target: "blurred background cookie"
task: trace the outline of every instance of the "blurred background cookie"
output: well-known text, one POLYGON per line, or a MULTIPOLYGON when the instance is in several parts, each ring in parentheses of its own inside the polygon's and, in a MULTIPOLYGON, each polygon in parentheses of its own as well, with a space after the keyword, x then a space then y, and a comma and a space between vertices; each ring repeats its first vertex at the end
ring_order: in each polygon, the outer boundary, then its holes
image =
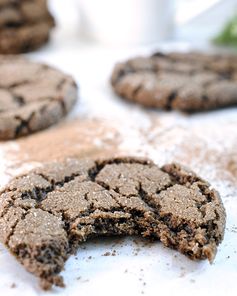
POLYGON ((140 104, 144 106, 167 110, 174 109, 189 112, 201 111, 236 105, 237 103, 237 87, 236 83, 237 79, 237 60, 236 56, 220 55, 213 55, 194 52, 188 53, 175 53, 165 54, 159 52, 147 57, 138 57, 130 59, 123 63, 117 63, 112 74, 111 83, 116 93, 126 99, 140 104))
POLYGON ((19 57, 6 57, 4 56, 0 58, 0 135, 0 140, 4 140, 16 138, 25 135, 47 128, 57 122, 71 110, 77 99, 77 86, 73 79, 60 71, 48 66, 44 64, 35 63, 19 57))
POLYGON ((27 52, 37 49, 48 41, 51 29, 54 27, 54 20, 47 8, 47 0, 35 0, 31 1, 27 0, 10 1, 6 1, 2 0, 4 1, 0 1, 0 53, 5 54, 15 54, 27 52))

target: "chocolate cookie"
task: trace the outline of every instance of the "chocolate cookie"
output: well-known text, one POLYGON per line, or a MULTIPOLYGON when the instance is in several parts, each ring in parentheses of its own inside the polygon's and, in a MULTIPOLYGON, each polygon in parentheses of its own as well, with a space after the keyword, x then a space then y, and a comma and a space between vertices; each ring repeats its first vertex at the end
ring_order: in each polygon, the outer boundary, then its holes
POLYGON ((1 1, 0 4, 0 53, 5 54, 16 54, 31 51, 37 49, 48 41, 51 29, 54 25, 54 20, 47 8, 47 0, 35 0, 31 1, 27 0, 23 0, 21 1, 7 1, 9 2, 1 1))
POLYGON ((47 65, 35 63, 19 57, 10 57, 2 56, 0 59, 0 140, 5 140, 20 137, 48 127, 58 121, 69 112, 75 103, 77 98, 77 87, 73 79, 69 76, 47 65))
POLYGON ((128 100, 136 102, 148 107, 152 107, 166 110, 175 109, 190 112, 199 111, 218 108, 237 104, 237 57, 233 56, 209 55, 198 53, 191 53, 185 54, 179 53, 163 54, 159 52, 149 57, 138 57, 116 65, 112 73, 111 82, 116 93, 128 100))
POLYGON ((49 12, 47 8, 47 2, 44 0, 21 0, 23 1, 8 2, 3 5, 0 5, 0 28, 2 29, 5 27, 16 27, 22 25, 36 24, 38 21, 42 22, 43 20, 47 22, 54 23, 53 19, 49 12))
POLYGON ((17 259, 27 270, 40 278, 41 284, 44 289, 49 289, 52 284, 63 286, 63 281, 59 274, 63 267, 69 255, 77 250, 78 245, 89 238, 101 235, 140 235, 144 237, 160 240, 165 246, 176 249, 192 259, 207 259, 211 262, 215 257, 217 246, 223 239, 225 224, 225 211, 219 196, 215 190, 211 189, 208 183, 197 176, 192 172, 176 164, 166 165, 160 168, 150 161, 133 158, 118 158, 105 161, 98 161, 74 159, 68 159, 60 163, 51 163, 13 180, 2 192, 0 196, 0 239, 17 259))
POLYGON ((7 28, 3 30, 0 30, 0 54, 15 54, 29 52, 37 49, 47 42, 49 39, 51 28, 51 24, 46 22, 38 22, 38 23, 30 25, 25 26, 21 26, 17 28, 7 28))

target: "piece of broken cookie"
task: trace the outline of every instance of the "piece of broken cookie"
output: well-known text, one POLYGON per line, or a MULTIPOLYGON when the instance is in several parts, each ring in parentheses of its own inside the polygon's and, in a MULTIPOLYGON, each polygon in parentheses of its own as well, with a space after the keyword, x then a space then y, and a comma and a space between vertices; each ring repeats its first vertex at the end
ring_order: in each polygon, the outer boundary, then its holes
POLYGON ((86 159, 67 159, 63 162, 47 164, 22 176, 15 178, 0 194, 0 239, 23 266, 30 272, 40 278, 41 284, 44 289, 49 289, 52 285, 63 286, 63 279, 59 275, 69 255, 76 251, 79 244, 94 236, 115 235, 140 235, 144 237, 160 240, 165 246, 176 249, 191 259, 208 259, 211 263, 215 256, 217 247, 223 238, 225 225, 225 211, 218 193, 205 181, 192 172, 177 164, 169 164, 160 168, 150 160, 126 157, 110 159, 103 161, 94 161, 86 159))

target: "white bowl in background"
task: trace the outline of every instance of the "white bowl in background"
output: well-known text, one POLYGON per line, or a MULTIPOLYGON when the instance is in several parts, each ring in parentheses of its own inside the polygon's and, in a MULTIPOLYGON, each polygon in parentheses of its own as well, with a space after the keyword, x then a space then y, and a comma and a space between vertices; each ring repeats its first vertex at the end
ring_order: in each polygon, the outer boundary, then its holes
POLYGON ((83 35, 90 39, 98 41, 102 43, 113 45, 123 45, 146 44, 164 40, 171 36, 173 31, 174 13, 174 0, 78 0, 80 12, 80 30, 83 35))

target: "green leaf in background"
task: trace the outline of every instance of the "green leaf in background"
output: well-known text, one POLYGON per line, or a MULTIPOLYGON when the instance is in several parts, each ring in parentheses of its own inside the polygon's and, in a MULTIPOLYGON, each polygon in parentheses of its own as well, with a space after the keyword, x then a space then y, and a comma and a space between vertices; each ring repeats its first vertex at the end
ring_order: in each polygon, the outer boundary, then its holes
POLYGON ((225 26, 221 33, 213 40, 215 44, 220 45, 224 45, 237 47, 237 15, 235 15, 225 26))

